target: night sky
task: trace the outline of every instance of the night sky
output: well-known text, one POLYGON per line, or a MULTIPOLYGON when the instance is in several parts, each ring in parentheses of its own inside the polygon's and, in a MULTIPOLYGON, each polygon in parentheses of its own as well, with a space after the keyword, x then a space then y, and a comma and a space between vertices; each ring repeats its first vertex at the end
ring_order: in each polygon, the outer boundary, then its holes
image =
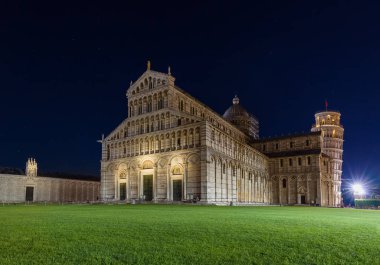
POLYGON ((106 1, 71 5, 64 1, 62 5, 51 2, 32 1, 28 4, 10 1, 0 7, 0 85, 1 93, 0 116, 0 166, 23 168, 28 157, 36 157, 40 170, 99 175, 101 147, 97 142, 103 133, 107 136, 127 115, 127 102, 125 94, 131 80, 135 80, 146 70, 146 60, 151 60, 153 70, 166 72, 169 64, 177 85, 221 114, 231 105, 233 96, 239 95, 241 104, 260 119, 260 133, 262 137, 286 135, 292 133, 309 131, 314 121, 314 113, 324 109, 325 98, 329 103, 329 108, 341 112, 345 133, 343 178, 361 177, 380 180, 380 144, 378 140, 380 129, 379 119, 380 109, 380 3, 361 1, 263 1, 256 3, 190 1, 188 4, 157 1, 151 3, 139 1, 133 4, 113 5, 106 1))

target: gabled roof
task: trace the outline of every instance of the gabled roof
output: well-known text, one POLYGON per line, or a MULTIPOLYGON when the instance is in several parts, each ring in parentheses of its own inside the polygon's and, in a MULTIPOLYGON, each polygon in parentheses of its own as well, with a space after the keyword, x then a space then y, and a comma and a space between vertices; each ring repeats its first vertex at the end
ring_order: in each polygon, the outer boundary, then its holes
POLYGON ((128 97, 131 95, 131 91, 135 90, 138 87, 142 85, 140 84, 146 85, 144 81, 149 80, 149 78, 163 80, 167 83, 171 82, 173 85, 176 78, 172 76, 170 72, 170 67, 168 73, 164 73, 156 71, 150 69, 150 64, 148 61, 148 67, 146 71, 134 82, 131 81, 130 87, 129 87, 127 91, 127 95, 128 97))
POLYGON ((138 85, 146 79, 144 78, 150 77, 154 78, 167 79, 169 77, 175 79, 175 78, 168 74, 152 70, 146 70, 134 83, 133 81, 132 87, 136 85, 136 86, 138 85))

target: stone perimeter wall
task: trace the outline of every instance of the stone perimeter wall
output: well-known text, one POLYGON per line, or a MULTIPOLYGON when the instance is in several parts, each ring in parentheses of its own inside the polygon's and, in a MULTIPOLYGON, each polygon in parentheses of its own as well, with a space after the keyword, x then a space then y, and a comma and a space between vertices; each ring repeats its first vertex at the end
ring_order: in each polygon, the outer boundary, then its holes
POLYGON ((0 174, 0 202, 26 202, 26 187, 34 187, 33 197, 33 201, 38 202, 78 202, 97 201, 99 198, 100 182, 94 181, 88 181, 65 179, 42 177, 33 177, 33 178, 21 175, 0 174))

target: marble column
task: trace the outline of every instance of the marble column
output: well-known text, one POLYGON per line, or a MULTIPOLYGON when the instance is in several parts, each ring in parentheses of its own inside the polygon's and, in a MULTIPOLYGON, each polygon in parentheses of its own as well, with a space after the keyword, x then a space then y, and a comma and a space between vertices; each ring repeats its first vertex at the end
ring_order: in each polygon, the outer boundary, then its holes
POLYGON ((166 184, 167 192, 167 198, 165 199, 170 200, 170 172, 171 164, 168 164, 167 167, 167 174, 166 178, 167 184, 166 182, 167 186, 166 184))
POLYGON ((157 164, 154 164, 153 171, 153 201, 156 201, 157 193, 157 164))
POLYGON ((278 193, 279 199, 279 204, 282 204, 281 195, 282 192, 281 191, 282 186, 281 185, 282 180, 279 176, 278 181, 278 191, 279 189, 278 193))
POLYGON ((184 166, 184 170, 183 185, 183 190, 184 194, 183 195, 183 199, 187 200, 188 199, 187 192, 187 188, 188 172, 188 163, 185 163, 184 166))

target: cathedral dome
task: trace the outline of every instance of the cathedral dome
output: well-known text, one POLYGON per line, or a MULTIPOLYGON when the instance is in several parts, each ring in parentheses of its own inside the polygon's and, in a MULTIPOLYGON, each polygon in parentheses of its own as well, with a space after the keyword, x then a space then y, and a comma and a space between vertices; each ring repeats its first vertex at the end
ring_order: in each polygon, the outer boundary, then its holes
POLYGON ((250 115, 245 109, 242 105, 239 104, 239 99, 236 95, 233 99, 233 105, 228 108, 225 112, 223 116, 224 119, 231 121, 237 119, 235 118, 243 117, 248 118, 250 115))
POLYGON ((259 137, 259 123, 257 119, 251 114, 241 105, 240 106, 240 101, 238 97, 236 96, 232 99, 233 105, 228 108, 225 112, 223 116, 223 118, 235 125, 235 126, 248 135, 254 138, 254 139, 258 139, 259 137))

